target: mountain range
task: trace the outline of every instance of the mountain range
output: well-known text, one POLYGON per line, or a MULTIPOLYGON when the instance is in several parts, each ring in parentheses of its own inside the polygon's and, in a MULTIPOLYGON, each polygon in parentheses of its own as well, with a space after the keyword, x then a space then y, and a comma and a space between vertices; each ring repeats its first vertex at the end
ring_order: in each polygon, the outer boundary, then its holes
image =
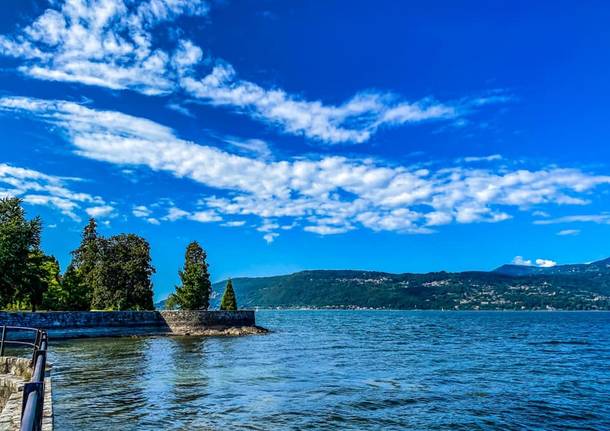
MULTIPOLYGON (((574 310, 610 310, 610 258, 587 264, 559 265, 547 268, 508 264, 491 271, 411 273, 396 274, 372 271, 346 270, 309 270, 286 275, 266 277, 243 277, 232 279, 240 308, 363 308, 396 309, 521 310, 559 309, 574 310)), ((212 306, 217 308, 226 280, 213 284, 212 306)))

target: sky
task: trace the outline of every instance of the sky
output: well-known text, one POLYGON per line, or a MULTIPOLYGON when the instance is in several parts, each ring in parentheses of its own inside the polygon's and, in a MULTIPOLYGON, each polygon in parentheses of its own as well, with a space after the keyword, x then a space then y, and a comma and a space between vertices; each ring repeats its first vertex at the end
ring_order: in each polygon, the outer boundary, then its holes
POLYGON ((28 216, 40 215, 44 222, 43 247, 66 267, 88 217, 95 217, 104 236, 133 231, 151 243, 156 300, 173 291, 187 244, 196 239, 206 249, 213 281, 228 277, 276 275, 307 269, 363 269, 396 272, 487 270, 508 262, 539 266, 592 261, 610 256, 610 114, 610 5, 606 2, 453 1, 403 2, 390 1, 172 0, 4 0, 0 24, 0 195, 22 197, 28 216))

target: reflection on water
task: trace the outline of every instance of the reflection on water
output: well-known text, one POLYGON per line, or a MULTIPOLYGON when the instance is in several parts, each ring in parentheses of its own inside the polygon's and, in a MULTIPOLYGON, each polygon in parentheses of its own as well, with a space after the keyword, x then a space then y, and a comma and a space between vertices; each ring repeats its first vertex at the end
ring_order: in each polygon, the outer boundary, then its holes
POLYGON ((260 311, 257 316, 259 323, 275 331, 269 335, 234 338, 161 337, 78 340, 52 343, 54 403, 57 430, 299 429, 571 429, 610 429, 610 410, 607 399, 610 389, 610 313, 455 313, 372 311, 260 311))

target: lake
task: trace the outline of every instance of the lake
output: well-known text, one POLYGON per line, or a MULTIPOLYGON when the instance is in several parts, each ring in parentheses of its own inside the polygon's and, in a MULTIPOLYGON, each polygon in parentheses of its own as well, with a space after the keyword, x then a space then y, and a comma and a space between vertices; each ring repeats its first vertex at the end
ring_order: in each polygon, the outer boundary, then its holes
POLYGON ((377 429, 389 430, 556 429, 610 429, 610 313, 564 312, 424 312, 402 311, 258 311, 257 323, 274 331, 268 335, 231 338, 159 337, 59 341, 51 343, 51 353, 56 430, 230 430, 377 429))

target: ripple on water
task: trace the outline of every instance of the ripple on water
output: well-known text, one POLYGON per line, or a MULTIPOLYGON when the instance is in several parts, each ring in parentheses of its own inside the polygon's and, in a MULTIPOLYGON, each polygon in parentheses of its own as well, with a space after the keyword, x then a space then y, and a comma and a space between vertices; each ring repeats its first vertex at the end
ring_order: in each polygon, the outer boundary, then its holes
POLYGON ((77 340, 53 343, 52 350, 56 428, 62 430, 181 430, 272 429, 385 430, 422 429, 464 430, 481 429, 610 429, 610 410, 606 399, 610 390, 610 313, 452 313, 376 311, 260 311, 257 316, 259 323, 275 331, 265 336, 233 338, 161 337, 77 340))

